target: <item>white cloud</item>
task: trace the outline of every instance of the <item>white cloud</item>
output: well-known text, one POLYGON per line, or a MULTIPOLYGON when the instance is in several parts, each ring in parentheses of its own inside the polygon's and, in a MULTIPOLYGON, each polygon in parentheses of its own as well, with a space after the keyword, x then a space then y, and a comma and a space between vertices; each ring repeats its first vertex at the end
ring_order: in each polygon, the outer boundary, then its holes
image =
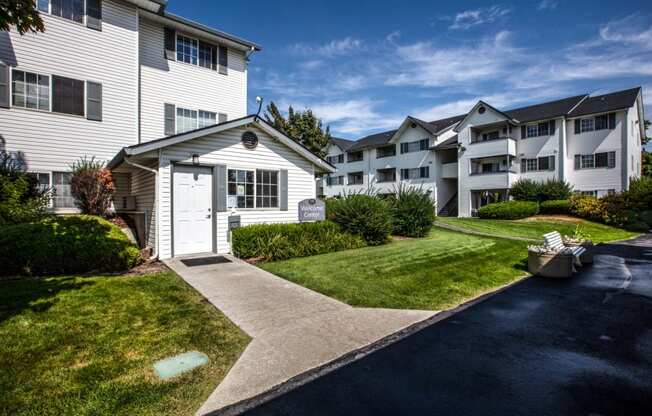
POLYGON ((490 7, 471 10, 466 10, 458 13, 453 17, 448 17, 447 20, 452 20, 453 22, 449 27, 450 29, 459 30, 466 30, 472 27, 487 23, 492 23, 507 16, 512 10, 509 8, 505 8, 499 5, 495 5, 490 7))
POLYGON ((330 58, 349 54, 359 50, 362 46, 362 41, 352 37, 347 37, 339 40, 333 40, 327 43, 319 45, 315 45, 303 43, 298 43, 290 46, 289 50, 294 54, 316 56, 320 56, 326 58, 330 58))
POLYGON ((612 21, 601 27, 599 32, 600 40, 606 43, 614 43, 612 42, 631 44, 635 44, 645 49, 652 49, 652 25, 647 26, 641 16, 631 15, 621 19, 612 21))
POLYGON ((559 4, 557 0, 542 0, 539 4, 537 8, 539 9, 537 10, 555 10, 559 4))

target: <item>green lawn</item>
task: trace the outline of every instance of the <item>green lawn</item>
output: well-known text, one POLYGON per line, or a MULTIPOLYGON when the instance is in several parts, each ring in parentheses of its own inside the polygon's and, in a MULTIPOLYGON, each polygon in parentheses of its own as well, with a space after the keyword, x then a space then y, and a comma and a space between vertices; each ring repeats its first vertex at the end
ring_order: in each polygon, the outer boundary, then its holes
POLYGON ((513 221, 509 220, 494 220, 471 218, 438 217, 436 221, 468 230, 501 236, 525 237, 542 241, 542 234, 552 231, 558 231, 563 235, 573 235, 577 226, 580 225, 584 233, 588 234, 595 243, 624 239, 636 236, 638 233, 631 232, 601 224, 569 217, 546 217, 542 216, 513 221))
POLYGON ((0 415, 189 415, 194 413, 222 379, 248 343, 249 337, 202 298, 173 272, 137 276, 61 277, 33 280, 0 282, 0 415), (151 367, 156 360, 190 350, 202 351, 211 358, 208 365, 168 381, 158 381, 151 367))
POLYGON ((262 268, 289 280, 355 306, 435 310, 451 307, 485 292, 513 281, 525 274, 526 242, 481 237, 434 228, 428 238, 395 241, 386 245, 338 252, 315 256, 261 264, 262 268))

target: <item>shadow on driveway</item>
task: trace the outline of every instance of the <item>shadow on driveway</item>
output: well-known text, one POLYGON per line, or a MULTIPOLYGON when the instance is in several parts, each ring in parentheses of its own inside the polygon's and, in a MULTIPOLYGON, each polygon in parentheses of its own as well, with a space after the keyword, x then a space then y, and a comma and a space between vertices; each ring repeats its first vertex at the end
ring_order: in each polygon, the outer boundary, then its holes
POLYGON ((652 234, 629 242, 599 246, 594 266, 584 267, 581 273, 572 279, 560 281, 531 278, 398 342, 249 411, 247 415, 573 415, 652 415, 652 234))

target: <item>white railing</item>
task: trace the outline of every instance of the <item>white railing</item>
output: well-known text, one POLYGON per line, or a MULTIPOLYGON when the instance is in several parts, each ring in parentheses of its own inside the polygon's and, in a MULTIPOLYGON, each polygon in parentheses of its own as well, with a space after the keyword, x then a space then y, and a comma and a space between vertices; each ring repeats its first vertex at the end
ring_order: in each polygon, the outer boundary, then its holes
POLYGON ((442 178, 457 178, 458 176, 458 163, 454 162, 455 163, 450 163, 442 164, 442 178))

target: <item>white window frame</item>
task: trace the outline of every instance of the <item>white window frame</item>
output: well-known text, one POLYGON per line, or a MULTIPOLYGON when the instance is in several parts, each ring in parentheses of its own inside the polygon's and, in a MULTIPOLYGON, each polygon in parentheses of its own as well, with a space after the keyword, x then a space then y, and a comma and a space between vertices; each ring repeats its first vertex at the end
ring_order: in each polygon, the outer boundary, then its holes
POLYGON ((217 124, 217 118, 218 116, 216 112, 212 112, 203 110, 198 110, 197 123, 197 128, 209 127, 210 126, 217 124), (202 120, 209 120, 209 123, 202 123, 202 120), (206 117, 207 114, 210 117, 206 117), (212 119, 212 123, 210 122, 212 119))
POLYGON ((212 71, 213 53, 213 47, 211 47, 211 45, 204 42, 200 42, 201 41, 197 40, 198 44, 197 49, 198 53, 197 60, 197 66, 202 67, 200 68, 211 69, 212 71), (200 51, 202 44, 203 43, 203 45, 208 46, 208 66, 205 66, 200 63, 200 51))
POLYGON ((593 154, 583 154, 581 155, 580 156, 580 169, 591 169, 595 168, 595 155, 593 154))
POLYGON ((540 136, 539 135, 538 123, 536 124, 530 124, 526 125, 526 138, 536 137, 540 136), (534 130, 532 131, 529 129, 533 128, 534 130))
POLYGON ((52 112, 52 75, 34 71, 11 67, 9 83, 10 108, 16 108, 33 111, 48 112, 52 112), (24 94, 25 102, 23 106, 18 106, 14 105, 14 72, 21 72, 25 74, 29 73, 37 76, 37 108, 30 108, 26 106, 27 102, 26 85, 25 81, 23 81, 24 87, 24 94), (48 78, 48 109, 42 109, 38 108, 38 102, 40 97, 38 94, 39 87, 38 80, 39 76, 48 78))
POLYGON ((589 118, 581 118, 580 121, 580 133, 590 132, 595 130, 595 119, 596 118, 593 117, 589 118))
MULTIPOLYGON (((272 210, 276 210, 280 209, 281 190, 280 187, 280 171, 273 169, 258 169, 258 168, 254 170, 254 209, 272 210), (258 206, 258 172, 263 172, 276 173, 276 206, 262 207, 258 206)), ((268 183, 263 182, 261 185, 264 187, 266 185, 274 185, 273 181, 268 183)), ((261 195, 261 198, 273 198, 273 195, 265 195, 261 195)))
POLYGON ((56 210, 68 210, 77 208, 74 203, 74 197, 70 197, 73 201, 72 206, 58 207, 55 204, 56 195, 56 191, 54 181, 54 175, 57 174, 72 174, 71 172, 67 171, 52 171, 50 174, 50 186, 53 192, 51 200, 52 207, 56 210))
POLYGON ((213 126, 211 125, 217 124, 219 115, 217 112, 213 112, 211 111, 185 107, 179 106, 175 106, 175 134, 183 133, 195 130, 199 128, 213 126), (195 119, 194 128, 187 130, 181 130, 180 127, 181 125, 179 117, 179 109, 183 112, 187 111, 196 115, 195 119), (215 124, 201 125, 200 120, 200 113, 207 114, 215 114, 215 124))
POLYGON ((182 33, 177 32, 175 40, 175 61, 188 64, 195 66, 199 66, 199 40, 196 38, 188 36, 182 33), (179 50, 179 43, 181 37, 184 41, 186 40, 191 42, 191 44, 194 43, 195 53, 196 51, 195 60, 196 60, 193 64, 192 60, 193 56, 192 55, 192 48, 189 56, 190 62, 188 62, 183 59, 179 59, 179 53, 182 57, 186 56, 185 52, 179 50))
MULTIPOLYGON (((256 168, 240 166, 227 166, 227 187, 226 191, 227 201, 227 209, 234 209, 240 211, 269 211, 271 210, 276 211, 280 210, 281 200, 281 190, 280 177, 281 175, 280 170, 276 169, 260 168, 256 168), (229 171, 234 171, 232 170, 238 171, 253 172, 253 207, 249 208, 241 208, 237 207, 237 195, 235 195, 236 199, 236 204, 234 208, 229 202, 230 197, 228 188, 229 180, 229 171), (276 172, 277 182, 277 207, 257 207, 257 187, 258 183, 257 176, 258 171, 276 172)), ((245 204, 247 195, 245 189, 245 204)))
POLYGON ((36 10, 41 13, 45 13, 50 16, 55 18, 60 19, 80 25, 86 26, 87 22, 87 4, 86 0, 83 0, 83 6, 82 21, 80 22, 60 16, 52 14, 52 0, 47 0, 47 11, 43 11, 38 8, 39 1, 35 0, 36 10))

